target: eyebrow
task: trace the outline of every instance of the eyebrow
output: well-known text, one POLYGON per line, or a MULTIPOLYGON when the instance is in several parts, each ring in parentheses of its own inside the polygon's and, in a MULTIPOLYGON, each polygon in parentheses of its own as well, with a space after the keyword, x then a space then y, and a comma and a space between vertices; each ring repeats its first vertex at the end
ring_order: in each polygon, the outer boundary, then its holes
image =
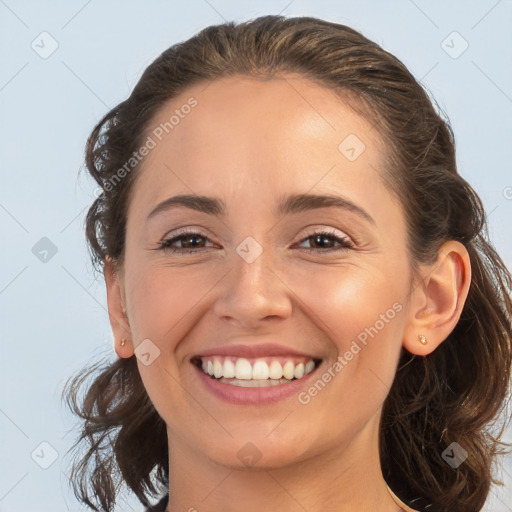
MULTIPOLYGON (((283 196, 279 202, 277 208, 274 213, 279 216, 324 208, 336 208, 351 211, 375 226, 375 220, 362 208, 346 198, 340 196, 332 195, 299 194, 297 195, 283 196)), ((219 198, 189 194, 184 194, 171 197, 159 203, 150 213, 147 218, 147 222, 156 215, 164 211, 177 207, 182 207, 219 217, 225 217, 227 214, 227 207, 225 202, 219 198)))

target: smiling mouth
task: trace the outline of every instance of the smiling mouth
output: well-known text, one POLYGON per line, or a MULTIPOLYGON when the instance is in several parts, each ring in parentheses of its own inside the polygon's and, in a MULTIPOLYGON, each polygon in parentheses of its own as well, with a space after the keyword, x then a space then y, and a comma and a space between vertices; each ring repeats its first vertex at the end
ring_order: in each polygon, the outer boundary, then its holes
POLYGON ((290 357, 267 357, 252 359, 240 357, 216 356, 202 357, 196 356, 190 360, 196 366, 205 374, 214 380, 235 386, 248 388, 277 386, 301 379, 313 371, 321 363, 321 359, 290 357))

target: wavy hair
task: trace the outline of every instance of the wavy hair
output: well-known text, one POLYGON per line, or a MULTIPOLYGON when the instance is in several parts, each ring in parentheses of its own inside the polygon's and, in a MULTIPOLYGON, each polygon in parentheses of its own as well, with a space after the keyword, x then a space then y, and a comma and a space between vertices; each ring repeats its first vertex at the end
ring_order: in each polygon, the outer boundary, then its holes
MULTIPOLYGON (((94 267, 100 271, 107 256, 119 267, 123 263, 127 207, 138 170, 138 165, 113 187, 108 185, 143 142, 152 118, 165 103, 193 84, 238 75, 268 80, 282 73, 296 73, 333 91, 374 124, 388 147, 382 172, 387 185, 398 196, 406 216, 411 266, 435 261, 438 249, 447 240, 460 241, 469 251, 472 270, 470 290, 458 324, 445 341, 427 357, 415 357, 403 349, 392 389, 384 402, 381 420, 380 443, 381 466, 387 483, 400 499, 415 509, 448 512, 480 511, 487 498, 499 454, 505 453, 501 437, 506 423, 499 422, 508 402, 512 360, 511 340, 512 334, 512 276, 489 241, 483 205, 474 190, 457 172, 453 131, 443 113, 401 61, 351 27, 311 17, 287 17, 268 15, 237 24, 233 22, 208 27, 187 40, 165 50, 145 70, 130 96, 105 115, 93 129, 86 146, 86 169, 103 190, 91 206, 86 217, 86 236, 94 267), (468 458, 455 471, 443 459, 441 453, 455 441, 468 452, 468 458)), ((166 486, 168 474, 168 448, 165 423, 155 410, 145 390, 134 356, 86 368, 67 382, 63 395, 72 411, 81 418, 81 432, 74 446, 78 454, 72 469, 71 479, 76 496, 93 510, 111 512, 123 481, 144 505, 166 486)))

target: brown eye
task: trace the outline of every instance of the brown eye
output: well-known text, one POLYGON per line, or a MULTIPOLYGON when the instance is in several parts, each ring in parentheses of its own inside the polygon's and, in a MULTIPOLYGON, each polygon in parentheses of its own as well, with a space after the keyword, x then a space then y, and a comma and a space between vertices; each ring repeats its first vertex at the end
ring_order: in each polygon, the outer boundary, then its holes
POLYGON ((309 251, 322 251, 340 250, 353 248, 353 245, 348 238, 342 238, 333 232, 322 231, 320 232, 316 232, 302 240, 301 242, 312 240, 311 244, 314 247, 302 247, 302 249, 309 251), (333 244, 338 244, 338 246, 333 246, 333 244))
POLYGON ((159 244, 159 248, 166 251, 175 252, 185 252, 192 253, 205 247, 202 244, 201 240, 205 241, 209 239, 198 232, 190 231, 184 231, 168 239, 164 240, 159 244), (177 243, 181 243, 181 247, 172 247, 177 243))

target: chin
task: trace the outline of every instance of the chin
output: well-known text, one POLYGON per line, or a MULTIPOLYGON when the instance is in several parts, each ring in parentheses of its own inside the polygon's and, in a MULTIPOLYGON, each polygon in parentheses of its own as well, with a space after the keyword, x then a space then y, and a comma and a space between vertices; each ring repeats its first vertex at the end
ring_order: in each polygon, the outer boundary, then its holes
POLYGON ((230 439, 221 444, 207 444, 203 446, 202 453, 219 465, 235 470, 266 470, 281 469, 301 462, 309 457, 304 448, 304 437, 294 440, 288 437, 284 443, 278 440, 269 440, 269 437, 261 436, 251 436, 246 433, 243 439, 237 438, 230 439))

